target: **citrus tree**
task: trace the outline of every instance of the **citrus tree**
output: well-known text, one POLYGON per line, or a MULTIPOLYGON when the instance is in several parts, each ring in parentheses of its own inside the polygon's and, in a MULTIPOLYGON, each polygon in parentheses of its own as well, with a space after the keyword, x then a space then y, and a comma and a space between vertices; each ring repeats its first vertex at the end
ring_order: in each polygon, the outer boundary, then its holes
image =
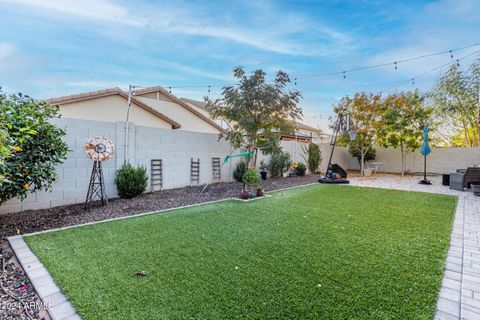
POLYGON ((33 192, 41 190, 49 190, 57 177, 55 167, 63 162, 69 152, 67 145, 62 139, 65 134, 65 130, 57 127, 48 120, 59 117, 58 106, 51 106, 45 102, 37 101, 25 95, 7 95, 0 91, 0 137, 1 141, 0 182, 0 204, 15 197, 25 198, 29 192, 33 192))

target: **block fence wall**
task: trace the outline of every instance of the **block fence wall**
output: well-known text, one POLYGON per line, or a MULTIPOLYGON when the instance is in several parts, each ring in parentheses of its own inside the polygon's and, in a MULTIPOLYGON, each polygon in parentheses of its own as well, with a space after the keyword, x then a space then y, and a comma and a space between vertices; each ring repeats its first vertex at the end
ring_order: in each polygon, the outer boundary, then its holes
MULTIPOLYGON (((446 174, 454 172, 458 169, 474 166, 480 166, 480 147, 474 147, 472 148, 432 148, 432 151, 427 158, 427 172, 434 174, 446 174)), ((382 161, 383 165, 379 169, 380 172, 393 173, 401 173, 401 154, 399 149, 387 148, 376 148, 376 157, 375 161, 382 161)), ((407 154, 406 161, 406 171, 409 173, 423 173, 424 158, 418 150, 407 154)), ((350 157, 350 162, 348 166, 351 170, 359 170, 360 168, 357 159, 350 157)))
MULTIPOLYGON (((0 206, 0 214, 32 209, 39 209, 84 202, 88 188, 93 162, 87 156, 84 150, 84 142, 87 137, 106 136, 113 140, 116 150, 113 158, 102 163, 106 185, 107 194, 109 198, 117 197, 116 187, 114 183, 115 172, 124 163, 125 147, 125 122, 114 123, 66 118, 53 120, 58 126, 67 128, 65 140, 71 150, 66 161, 56 169, 59 176, 51 191, 30 194, 25 200, 13 199, 8 201, 0 206)), ((130 123, 129 127, 128 158, 133 165, 146 165, 149 181, 147 191, 151 191, 150 182, 150 159, 162 159, 163 175, 163 189, 182 187, 190 185, 190 161, 200 159, 200 178, 199 185, 210 182, 213 174, 212 163, 212 157, 218 157, 223 161, 224 157, 232 152, 231 146, 224 140, 217 140, 219 135, 179 130, 163 129, 141 126, 130 123)), ((283 149, 291 154, 295 161, 304 162, 302 144, 292 141, 282 142, 283 149)), ((224 165, 221 172, 221 181, 233 181, 233 171, 240 158, 234 158, 224 165)), ((346 150, 339 148, 335 155, 335 160, 346 168, 349 158, 346 150)), ((327 164, 330 145, 321 145, 322 155, 324 160, 323 167, 327 164)), ((268 161, 269 156, 259 155, 258 163, 263 159, 268 161)))

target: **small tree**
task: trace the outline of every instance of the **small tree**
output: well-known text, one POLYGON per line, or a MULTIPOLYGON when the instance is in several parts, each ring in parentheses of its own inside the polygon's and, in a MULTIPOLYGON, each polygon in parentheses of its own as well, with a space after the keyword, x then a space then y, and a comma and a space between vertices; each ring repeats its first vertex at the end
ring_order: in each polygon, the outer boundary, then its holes
POLYGON ((480 133, 479 127, 480 115, 480 59, 477 59, 469 68, 463 71, 457 65, 453 65, 443 74, 438 79, 435 87, 429 96, 432 98, 435 109, 436 116, 440 118, 442 122, 440 129, 451 145, 466 147, 480 146, 480 141, 479 137, 480 133))
POLYGON ((47 103, 38 101, 21 94, 8 96, 0 91, 0 113, 3 117, 0 130, 4 143, 2 147, 3 160, 0 166, 1 170, 0 177, 0 204, 15 197, 25 198, 29 191, 49 190, 57 177, 55 167, 63 162, 68 152, 68 146, 62 139, 66 131, 57 127, 48 120, 59 117, 58 106, 51 106, 47 103))
POLYGON ((355 140, 351 141, 347 135, 343 135, 339 140, 339 144, 345 145, 349 144, 352 150, 356 151, 360 156, 361 175, 364 176, 365 158, 366 155, 373 150, 378 138, 379 129, 382 124, 382 100, 380 95, 367 94, 362 92, 363 93, 357 93, 353 98, 345 97, 340 102, 333 110, 338 114, 345 114, 349 112, 352 129, 357 132, 355 140))
POLYGON ((309 171, 313 174, 317 172, 318 168, 320 165, 322 160, 320 148, 316 143, 310 142, 307 147, 303 145, 302 146, 303 150, 306 155, 307 156, 303 156, 304 159, 308 166, 309 171))
POLYGON ((428 123, 434 109, 423 105, 424 99, 417 90, 413 92, 403 92, 387 96, 384 101, 382 114, 383 118, 382 124, 379 128, 379 143, 385 147, 400 148, 401 154, 401 174, 404 175, 406 164, 406 155, 421 147, 423 139, 423 127, 428 123))
POLYGON ((286 87, 290 80, 288 74, 282 71, 278 71, 272 84, 267 83, 265 71, 259 70, 255 71, 248 77, 242 67, 237 67, 233 69, 234 76, 239 80, 239 85, 223 87, 222 98, 213 101, 206 98, 207 108, 213 118, 221 118, 232 125, 219 137, 226 139, 235 148, 245 147, 249 151, 254 153, 250 167, 256 166, 258 149, 265 155, 277 153, 281 150, 279 135, 292 133, 294 129, 293 124, 289 120, 295 120, 300 119, 303 110, 297 105, 302 95, 297 90, 287 91, 286 87))

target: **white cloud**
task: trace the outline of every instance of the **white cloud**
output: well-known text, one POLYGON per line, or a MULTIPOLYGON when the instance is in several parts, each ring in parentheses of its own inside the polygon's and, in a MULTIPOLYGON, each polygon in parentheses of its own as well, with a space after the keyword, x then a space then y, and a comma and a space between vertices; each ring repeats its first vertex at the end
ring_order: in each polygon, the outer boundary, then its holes
POLYGON ((15 47, 14 45, 10 43, 0 42, 0 62, 4 61, 6 59, 10 56, 15 52, 15 47))
POLYGON ((352 40, 349 35, 317 21, 312 21, 303 15, 279 11, 270 4, 257 6, 255 16, 244 19, 230 19, 231 13, 221 12, 216 14, 216 19, 211 19, 213 7, 207 8, 197 7, 191 3, 162 4, 160 11, 157 3, 151 4, 139 4, 132 8, 113 3, 108 0, 85 0, 81 1, 71 0, 0 0, 11 5, 33 7, 57 19, 67 15, 106 22, 113 22, 145 28, 144 30, 159 33, 172 33, 231 41, 266 51, 283 54, 321 56, 334 52, 338 53, 352 49, 352 40), (322 41, 312 41, 305 43, 297 36, 302 34, 307 34, 308 38, 315 38, 322 41))
POLYGON ((3 0, 3 2, 19 5, 34 7, 58 14, 65 14, 77 16, 85 18, 95 19, 112 22, 117 22, 137 26, 142 26, 146 23, 143 19, 134 17, 131 15, 128 9, 122 6, 114 4, 106 0, 84 0, 80 1, 72 0, 43 0, 39 1, 35 0, 3 0))

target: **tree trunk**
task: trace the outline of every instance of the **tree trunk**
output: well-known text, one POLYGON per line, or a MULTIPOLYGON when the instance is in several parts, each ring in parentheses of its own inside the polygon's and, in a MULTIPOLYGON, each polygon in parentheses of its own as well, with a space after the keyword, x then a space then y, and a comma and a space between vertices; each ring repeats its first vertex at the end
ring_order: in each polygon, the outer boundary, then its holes
POLYGON ((404 176, 405 168, 405 152, 404 148, 403 143, 400 144, 401 154, 401 174, 402 178, 404 176))
POLYGON ((364 176, 364 169, 365 165, 364 161, 366 152, 365 153, 363 149, 361 151, 361 160, 360 162, 361 168, 360 172, 361 176, 364 176))
POLYGON ((480 85, 479 83, 478 90, 478 107, 477 124, 477 129, 478 137, 477 146, 480 146, 480 85))

